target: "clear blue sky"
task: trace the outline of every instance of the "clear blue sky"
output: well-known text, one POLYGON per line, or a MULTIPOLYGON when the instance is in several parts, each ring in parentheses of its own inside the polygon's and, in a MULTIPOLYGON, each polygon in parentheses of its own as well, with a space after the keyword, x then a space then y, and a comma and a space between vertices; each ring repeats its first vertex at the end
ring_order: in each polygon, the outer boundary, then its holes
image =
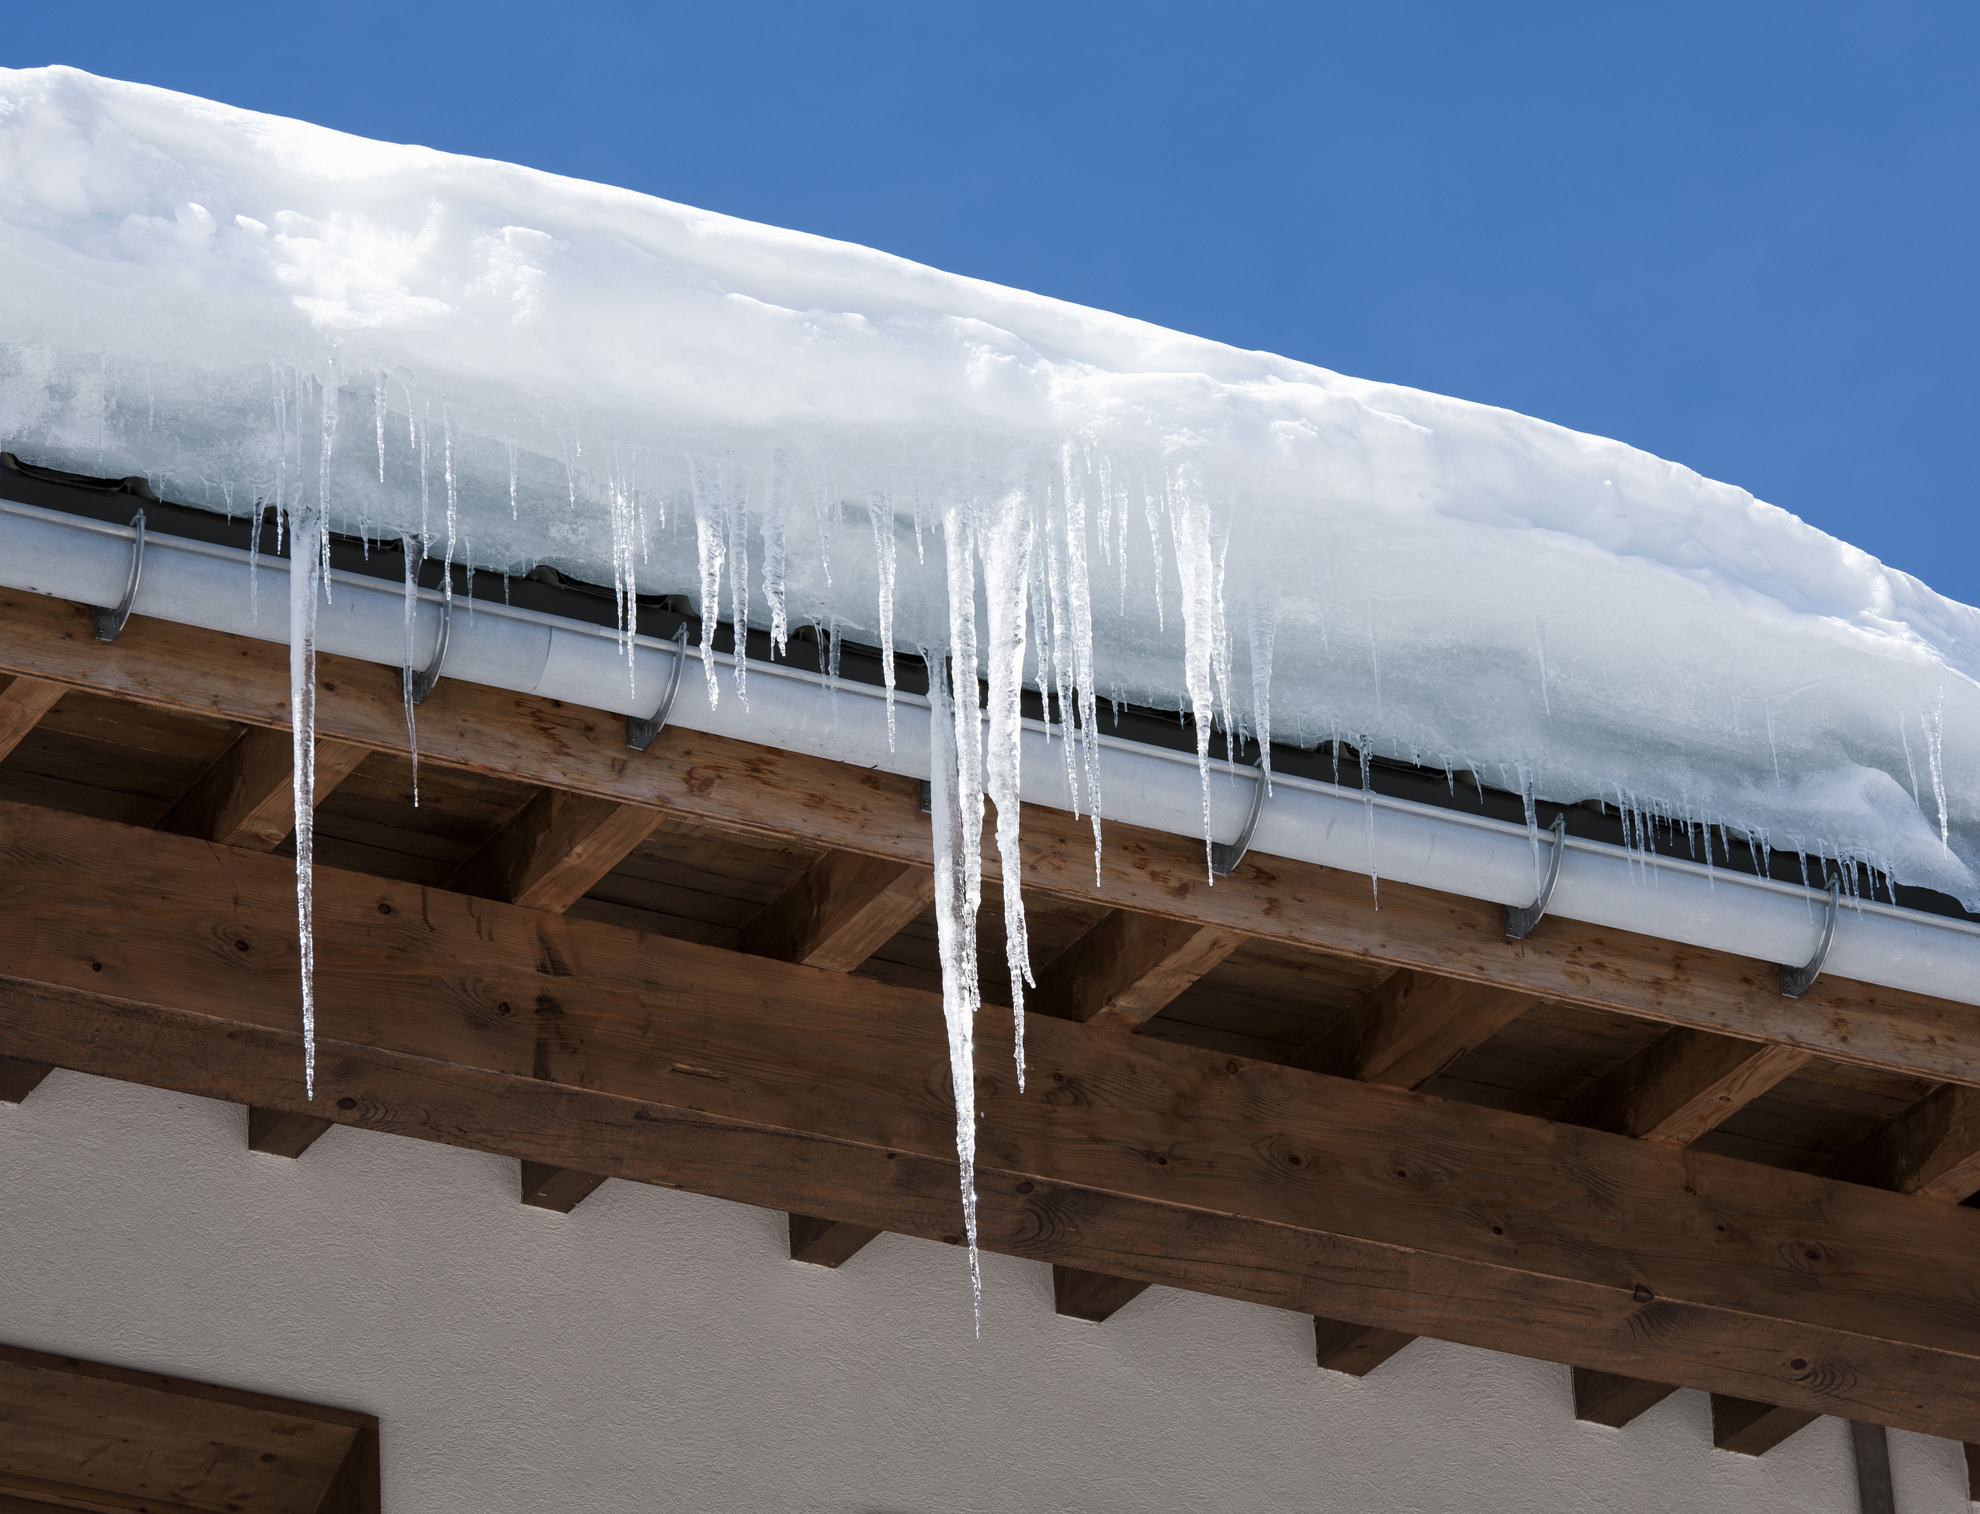
POLYGON ((1486 401, 1619 438, 1748 488, 1973 604, 1980 600, 1980 3, 1400 3, 872 3, 160 5, 14 6, 0 35, 0 62, 62 62, 383 138, 497 157, 878 247, 935 265, 1360 374, 1486 401))

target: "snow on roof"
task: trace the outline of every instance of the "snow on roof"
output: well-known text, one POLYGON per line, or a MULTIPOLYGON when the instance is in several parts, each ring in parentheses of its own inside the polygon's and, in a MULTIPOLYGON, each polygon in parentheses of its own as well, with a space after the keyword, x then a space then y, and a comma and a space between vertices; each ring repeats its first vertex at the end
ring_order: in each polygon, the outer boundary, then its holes
POLYGON ((1366 751, 1477 770, 1486 781, 1565 803, 1589 797, 1751 835, 1772 849, 1848 857, 1979 906, 1979 614, 1745 492, 1629 447, 1494 408, 1360 379, 913 264, 879 252, 501 163, 385 143, 53 67, 0 74, 0 444, 30 460, 97 474, 146 473, 164 496, 241 514, 259 501, 324 510, 335 528, 426 538, 433 552, 504 570, 540 563, 647 592, 687 591, 762 626, 813 621, 889 645, 983 649, 1027 681, 1203 712, 1283 743, 1345 738, 1366 751), (950 584, 973 584, 980 614, 951 617, 950 584))

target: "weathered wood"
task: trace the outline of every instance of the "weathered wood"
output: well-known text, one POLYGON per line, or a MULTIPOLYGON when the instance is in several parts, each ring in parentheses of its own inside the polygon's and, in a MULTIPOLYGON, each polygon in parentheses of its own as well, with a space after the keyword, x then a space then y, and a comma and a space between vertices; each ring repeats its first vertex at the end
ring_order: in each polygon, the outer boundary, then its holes
POLYGON ((14 677, 4 689, 0 689, 0 761, 12 752, 69 689, 67 685, 22 675, 14 677))
POLYGON ((292 1159, 299 1158, 332 1126, 330 1121, 309 1115, 251 1106, 249 1110, 249 1148, 254 1151, 292 1159))
MULTIPOLYGON (((263 851, 279 847, 295 829, 293 790, 293 738, 287 732, 252 726, 241 734, 159 821, 160 830, 263 851)), ((317 805, 346 778, 370 751, 360 744, 319 739, 315 756, 313 800, 317 805)))
POLYGON ((0 1055, 0 1103, 19 1105, 32 1093, 53 1069, 48 1064, 0 1055))
POLYGON ((1573 1369, 1572 1381, 1576 1418, 1583 1421, 1621 1428, 1678 1390, 1675 1385, 1654 1383, 1634 1378, 1577 1367, 1573 1369))
POLYGON ((652 807, 545 789, 532 798, 519 815, 459 866, 449 883, 452 890, 555 912, 567 910, 648 837, 662 816, 652 807))
POLYGON ((1413 1088, 1427 1081, 1531 1008, 1534 998, 1488 985, 1404 970, 1386 977, 1353 1009, 1287 1059, 1289 1066, 1396 1087, 1413 1088))
POLYGON ((1142 1280, 1121 1278, 1055 1263, 1053 1267, 1055 1310, 1059 1315, 1101 1324, 1147 1289, 1149 1284, 1142 1280))
POLYGON ((1859 1514, 1896 1514, 1896 1509, 1887 1433, 1883 1426, 1852 1421, 1850 1427, 1857 1485, 1859 1514))
POLYGON ((1043 970, 1036 995, 1026 1003, 1041 1013, 1084 1023, 1093 1022, 1132 1031, 1153 1017, 1190 986, 1229 956, 1244 940, 1243 934, 1129 910, 1112 910, 1043 970))
POLYGON ((521 1183, 520 1202, 525 1205, 564 1214, 568 1214, 606 1180, 603 1176, 580 1172, 554 1165, 523 1160, 521 1164, 521 1183))
POLYGON ((1356 1324, 1317 1315, 1314 1320, 1317 1363, 1319 1367, 1357 1377, 1366 1376, 1416 1339, 1416 1334, 1356 1324))
MULTIPOLYGON (((1802 1046, 1830 1059, 1980 1086, 1980 1008, 1828 976, 1797 1000, 1780 996, 1774 964, 1561 919, 1517 946, 1506 941, 1498 905, 1389 882, 1375 910, 1364 876, 1252 852, 1231 876, 1206 886, 1200 840, 1107 822, 1095 890, 1093 838, 1083 819, 1027 805, 1021 815, 1025 890, 1167 916, 1350 957, 1735 1036, 1802 1046)), ((662 809, 679 818, 784 840, 925 864, 929 837, 913 780, 670 726, 643 757, 625 749, 621 716, 445 679, 420 712, 421 759, 662 809)), ((0 668, 157 705, 277 728, 288 721, 286 648, 138 616, 114 645, 93 642, 88 608, 31 594, 0 590, 0 668)), ((319 660, 318 729, 324 736, 397 753, 407 749, 397 670, 326 655, 319 660)), ((987 848, 986 877, 1001 878, 996 849, 987 848)))
POLYGON ((1923 1197, 1958 1202, 1980 1191, 1980 1091, 1948 1084, 1932 1092, 1895 1121, 1839 1157, 1828 1169, 1832 1176, 1923 1197))
POLYGON ((1812 1054, 1800 1048, 1733 1038, 1689 1028, 1674 1028, 1593 1084, 1561 1117, 1567 1122, 1674 1145, 1689 1145, 1806 1064, 1812 1054))
POLYGON ((742 931, 737 944, 746 952, 845 973, 857 968, 926 908, 934 894, 933 870, 929 865, 876 858, 846 851, 829 851, 798 877, 742 931))
MULTIPOLYGON (((1980 1242, 1980 1213, 1833 1181, 1033 1016, 1026 1092, 1009 1079, 1010 1031, 991 1016, 978 1028, 982 1244, 1013 1255, 1823 1413, 1980 1441, 1980 1327, 1958 1263, 1980 1242)), ((679 1186, 768 1207, 939 1240, 960 1236, 945 1034, 934 994, 320 867, 316 881, 319 1091, 304 1100, 296 1023, 293 881, 285 860, 53 812, 0 804, 0 1054, 484 1149, 582 1171, 679 1186)))
POLYGON ((1711 1397, 1714 1445, 1719 1449, 1751 1456, 1761 1456, 1821 1416, 1813 1411, 1785 1407, 1714 1393, 1711 1397))
POLYGON ((1970 1501, 1980 1502, 1980 1446, 1969 1442, 1963 1445, 1970 1501))
POLYGON ((132 1511, 206 1511, 226 1508, 313 1511, 317 1514, 379 1514, 378 1421, 369 1415, 0 1345, 0 1506, 132 1511))
POLYGON ((882 1233, 876 1228, 792 1213, 788 1215, 790 1256, 792 1260, 833 1268, 839 1267, 882 1233))

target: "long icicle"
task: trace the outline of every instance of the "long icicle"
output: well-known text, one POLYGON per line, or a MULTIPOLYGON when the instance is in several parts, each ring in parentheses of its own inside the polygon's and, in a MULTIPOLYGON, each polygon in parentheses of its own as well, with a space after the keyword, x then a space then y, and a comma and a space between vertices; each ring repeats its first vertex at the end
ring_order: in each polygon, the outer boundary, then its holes
POLYGON ((296 883, 299 959, 306 1099, 313 1099, 316 1056, 315 1034, 313 910, 313 815, 315 726, 315 639, 318 596, 324 586, 325 500, 337 424, 337 382, 333 364, 322 387, 322 422, 318 488, 314 500, 297 503, 291 524, 290 585, 290 696, 292 723, 292 788, 296 825, 296 883))

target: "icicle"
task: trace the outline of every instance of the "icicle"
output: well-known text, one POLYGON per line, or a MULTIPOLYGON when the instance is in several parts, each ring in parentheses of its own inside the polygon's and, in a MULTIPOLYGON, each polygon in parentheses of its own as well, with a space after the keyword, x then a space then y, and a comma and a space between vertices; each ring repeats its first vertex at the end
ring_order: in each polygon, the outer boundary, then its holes
POLYGON ((1375 817, 1374 794, 1372 787, 1372 756, 1369 737, 1365 734, 1356 737, 1355 744, 1360 763, 1365 818, 1369 873, 1371 881, 1371 895, 1375 908, 1379 911, 1379 878, 1375 845, 1375 817))
POLYGON ((318 489, 314 500, 299 502, 294 522, 290 569, 290 699, 292 723, 292 781, 296 828, 296 883, 299 959, 306 1098, 313 1101, 315 1065, 314 943, 313 936, 313 824, 316 685, 314 672, 317 600, 326 580, 323 570, 327 487, 338 418, 338 394, 334 363, 323 385, 318 489))
POLYGON ((1521 761, 1515 765, 1520 784, 1520 791, 1533 862, 1536 899, 1542 888, 1542 871, 1533 775, 1528 762, 1521 761))
POLYGON ((509 491, 513 521, 519 519, 518 475, 518 452, 515 420, 511 417, 505 422, 505 443, 509 468, 509 491))
POLYGON ((415 808, 419 805, 418 776, 418 752, 413 684, 416 649, 415 645, 418 599, 418 570, 424 559, 423 543, 416 549, 413 538, 408 535, 400 537, 405 568, 404 595, 404 653, 402 661, 402 695, 405 713, 412 773, 412 801, 415 808))
POLYGON ((767 478, 762 536, 764 551, 763 583, 770 614, 770 631, 773 655, 786 657, 788 632, 786 593, 786 541, 792 490, 791 470, 785 453, 779 448, 771 453, 767 478))
POLYGON ((1165 633, 1163 566, 1156 495, 1144 484, 1143 495, 1153 562, 1152 590, 1158 615, 1158 634, 1165 633))
POLYGON ((724 495, 725 522, 727 531, 734 657, 733 668, 738 699, 746 712, 748 707, 746 680, 747 663, 746 644, 749 617, 748 560, 748 525, 747 470, 738 467, 728 480, 724 495))
POLYGON ((374 397, 374 412, 379 482, 382 486, 385 482, 385 425, 388 377, 384 369, 378 369, 375 374, 374 397))
POLYGON ((714 662, 712 642, 719 613, 721 576, 725 557, 719 466, 699 457, 689 457, 691 491, 700 577, 702 624, 700 646, 711 711, 719 704, 719 691, 714 662))
POLYGON ((1175 482, 1169 494, 1169 522, 1181 584, 1185 647, 1185 686, 1195 730, 1201 792, 1206 875, 1215 881, 1209 870, 1211 831, 1209 772, 1210 746, 1215 719, 1214 690, 1212 678, 1216 624, 1213 601, 1215 593, 1213 545, 1209 504, 1203 493, 1195 463, 1187 459, 1178 467, 1175 482))
POLYGON ((1026 586, 1035 540, 1033 517, 1021 488, 1007 493, 978 525, 987 615, 988 730, 985 753, 986 788, 997 815, 996 833, 1003 887, 1006 946, 1015 1028, 1018 1085, 1024 1087, 1024 989, 1034 983, 1029 965, 1027 932, 1021 892, 1019 777, 1023 664, 1026 646, 1026 586))
POLYGON ((453 439, 449 406, 443 398, 443 448, 446 495, 446 517, 447 537, 443 567, 443 603, 450 610, 453 596, 452 569, 458 529, 458 506, 453 439))
POLYGON ((1944 696, 1941 688, 1938 702, 1930 713, 1929 722, 1925 711, 1921 711, 1919 717, 1926 736, 1928 764, 1938 812, 1942 848, 1949 850, 1949 817, 1942 756, 1943 716, 1944 696))
POLYGON ((1085 492, 1072 475, 1068 449, 1065 500, 1065 535, 1067 638, 1070 642, 1073 686, 1086 789, 1086 806, 1094 838, 1095 885, 1100 886, 1102 858, 1099 747, 1090 565, 1087 552, 1085 492))
POLYGON ((889 751, 893 751, 895 743, 895 706, 894 615, 896 572, 895 518, 891 500, 884 491, 867 490, 867 507, 876 553, 877 607, 879 623, 889 751))
MULTIPOLYGON (((1279 608, 1279 591, 1275 582, 1269 590, 1269 601, 1261 602, 1261 595, 1247 587, 1246 614, 1251 667, 1252 717, 1257 729, 1262 777, 1270 793, 1271 750, 1270 682, 1279 608)), ((1446 771, 1454 792, 1454 782, 1447 760, 1446 771)))
MULTIPOLYGON (((967 704, 952 701, 942 649, 922 651, 929 671, 931 820, 938 941, 944 1010, 956 1115, 956 1143, 976 1334, 980 1339, 982 1286, 978 1248, 975 1148, 974 1021, 980 1001, 976 924, 981 902, 980 845, 982 798, 978 752, 980 733, 972 677, 967 704)), ((973 571, 966 546, 953 529, 948 536, 952 628, 962 616, 968 617, 970 654, 960 667, 974 666, 973 571), (970 589, 970 597, 959 611, 954 589, 959 576, 970 589)))

